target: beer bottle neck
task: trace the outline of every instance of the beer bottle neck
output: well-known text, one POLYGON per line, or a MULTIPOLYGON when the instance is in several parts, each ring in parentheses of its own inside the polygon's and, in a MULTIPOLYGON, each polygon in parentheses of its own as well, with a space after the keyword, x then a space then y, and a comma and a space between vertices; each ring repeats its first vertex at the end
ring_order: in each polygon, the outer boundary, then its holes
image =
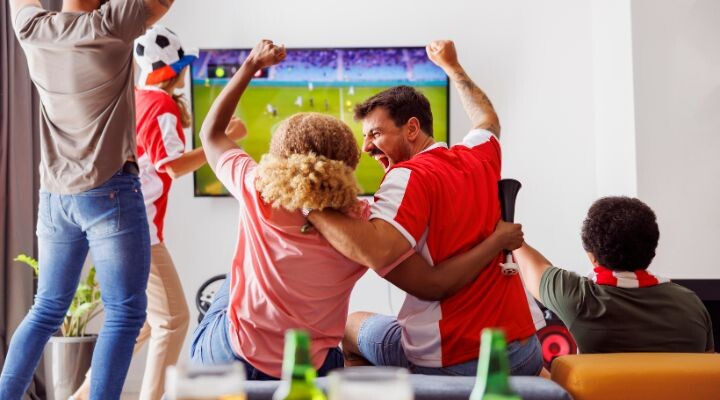
POLYGON ((509 376, 507 366, 503 359, 504 354, 497 351, 492 351, 487 360, 482 360, 485 361, 478 372, 476 384, 484 387, 483 394, 494 394, 509 395, 513 393, 509 386, 509 376))

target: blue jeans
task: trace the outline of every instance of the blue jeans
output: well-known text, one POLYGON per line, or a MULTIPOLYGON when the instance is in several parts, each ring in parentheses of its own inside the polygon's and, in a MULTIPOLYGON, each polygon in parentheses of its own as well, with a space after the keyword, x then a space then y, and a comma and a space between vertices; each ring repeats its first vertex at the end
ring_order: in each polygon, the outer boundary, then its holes
MULTIPOLYGON (((377 314, 365 320, 359 329, 358 338, 358 347, 364 358, 374 365, 395 366, 407 368, 413 373, 431 375, 476 376, 478 359, 455 365, 442 367, 425 367, 412 364, 406 357, 401 341, 401 327, 394 317, 377 314)), ((538 375, 543 367, 543 363, 540 344, 535 334, 526 340, 509 342, 507 348, 511 375, 538 375)))
MULTIPOLYGON (((229 322, 227 316, 227 312, 229 304, 229 285, 230 279, 228 278, 223 283, 214 297, 210 307, 194 333, 190 349, 191 358, 194 363, 201 365, 227 364, 235 362, 240 362, 244 364, 248 380, 278 380, 279 378, 270 375, 256 368, 242 358, 236 355, 232 349, 228 335, 229 331, 229 322)), ((341 350, 336 347, 329 350, 323 365, 317 370, 318 376, 325 376, 333 369, 343 368, 344 362, 341 350)))
POLYGON ((147 301, 145 293, 149 271, 150 247, 148 224, 138 176, 120 171, 99 187, 74 195, 58 195, 41 191, 37 225, 39 269, 38 287, 34 305, 17 330, 12 338, 0 381, 0 400, 20 400, 27 389, 49 337, 57 332, 73 299, 88 251, 96 268, 96 277, 100 285, 105 314, 104 324, 99 334, 92 360, 91 399, 119 399, 128 369, 137 335, 145 320, 147 301))

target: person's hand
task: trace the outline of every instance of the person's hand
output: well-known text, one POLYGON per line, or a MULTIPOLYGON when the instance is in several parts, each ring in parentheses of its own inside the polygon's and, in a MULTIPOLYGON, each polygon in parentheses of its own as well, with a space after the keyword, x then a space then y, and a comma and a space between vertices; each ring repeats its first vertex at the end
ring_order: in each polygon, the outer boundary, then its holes
POLYGON ((227 137, 233 141, 237 141, 243 139, 247 134, 247 129, 244 123, 239 117, 233 116, 227 126, 225 132, 227 137))
POLYGON ((274 44, 271 40, 263 39, 251 51, 246 60, 258 70, 280 63, 286 57, 286 51, 284 45, 279 46, 274 44))
POLYGON ((440 67, 445 70, 455 67, 459 65, 456 50, 453 42, 449 40, 438 40, 430 42, 426 47, 426 51, 428 56, 431 61, 440 67))
POLYGON ((370 209, 370 205, 368 201, 364 199, 360 200, 358 199, 354 204, 347 209, 343 210, 346 215, 354 219, 369 220, 371 214, 370 209))
POLYGON ((521 247, 524 241, 524 235, 522 229, 522 225, 507 222, 500 220, 497 224, 492 235, 496 237, 503 249, 510 251, 516 250, 521 247))

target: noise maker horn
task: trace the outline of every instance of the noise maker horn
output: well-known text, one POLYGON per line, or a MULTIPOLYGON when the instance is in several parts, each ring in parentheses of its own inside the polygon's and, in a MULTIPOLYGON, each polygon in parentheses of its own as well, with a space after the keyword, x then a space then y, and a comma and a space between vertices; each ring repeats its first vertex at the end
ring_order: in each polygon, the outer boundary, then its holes
MULTIPOLYGON (((514 222, 514 214, 517 195, 522 185, 519 181, 512 179, 503 179, 499 181, 499 193, 502 215, 502 219, 507 222, 514 222)), ((511 252, 507 251, 505 253, 506 258, 505 262, 500 264, 503 274, 511 276, 519 273, 519 267, 517 263, 515 263, 511 252)))

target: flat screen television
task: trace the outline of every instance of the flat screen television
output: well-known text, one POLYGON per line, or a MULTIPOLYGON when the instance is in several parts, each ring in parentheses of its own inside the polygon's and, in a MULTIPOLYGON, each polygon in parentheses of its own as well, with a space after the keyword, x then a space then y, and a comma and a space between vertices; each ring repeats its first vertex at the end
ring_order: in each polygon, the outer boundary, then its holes
MULTIPOLYGON (((286 59, 280 64, 262 71, 252 80, 236 110, 236 115, 245 121, 249 134, 243 141, 243 148, 257 161, 268 149, 271 136, 280 121, 297 112, 319 112, 332 115, 346 122, 355 133, 358 143, 362 143, 361 124, 353 120, 353 107, 376 93, 396 85, 411 85, 424 93, 430 101, 434 122, 434 136, 436 141, 449 142, 449 86, 446 74, 428 59, 423 47, 389 47, 385 48, 318 48, 288 49, 286 59)), ((212 103, 248 55, 250 49, 201 49, 197 60, 191 65, 192 87, 192 107, 194 119, 193 147, 200 146, 199 131, 212 103)), ((355 175, 365 195, 372 195, 378 188, 384 173, 378 162, 363 153, 355 175)), ((223 196, 228 194, 209 167, 205 166, 194 173, 194 196, 223 196)))

